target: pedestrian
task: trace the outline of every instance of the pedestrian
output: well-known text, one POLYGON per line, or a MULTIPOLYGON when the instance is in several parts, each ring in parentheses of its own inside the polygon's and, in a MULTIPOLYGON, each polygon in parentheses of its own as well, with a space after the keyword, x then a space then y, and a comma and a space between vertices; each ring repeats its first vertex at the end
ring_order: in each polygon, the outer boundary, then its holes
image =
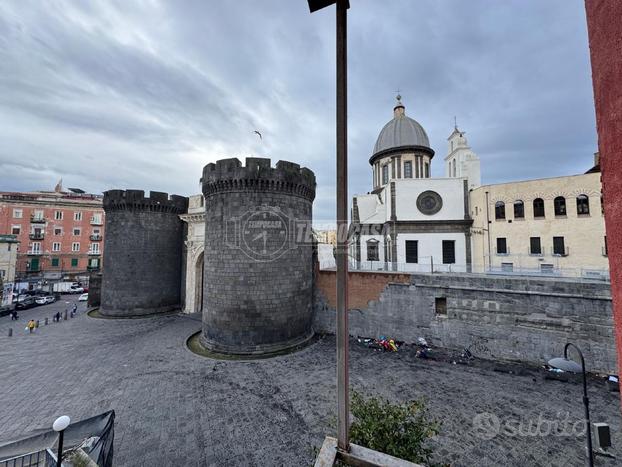
POLYGON ((32 334, 34 332, 35 326, 35 321, 31 319, 28 323, 27 326, 28 329, 30 334, 32 334))
POLYGON ((73 305, 73 309, 72 311, 74 315, 75 315, 75 314, 77 311, 77 305, 75 302, 73 305))

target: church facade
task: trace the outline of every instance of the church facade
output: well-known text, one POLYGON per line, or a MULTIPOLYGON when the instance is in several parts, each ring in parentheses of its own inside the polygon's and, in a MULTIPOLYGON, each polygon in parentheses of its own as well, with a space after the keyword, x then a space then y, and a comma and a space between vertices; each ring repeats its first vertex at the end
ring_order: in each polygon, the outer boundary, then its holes
POLYGON ((479 158, 469 147, 463 133, 456 128, 448 139, 448 153, 445 159, 448 176, 441 178, 431 178, 431 165, 435 153, 423 128, 417 121, 407 116, 404 105, 398 95, 393 117, 381 130, 369 162, 372 167, 373 190, 363 195, 356 195, 353 199, 352 214, 352 227, 353 237, 350 251, 354 268, 375 270, 381 269, 423 272, 437 271, 470 272, 472 261, 471 230, 473 221, 470 215, 469 200, 469 190, 478 186, 480 182, 480 167, 479 158))

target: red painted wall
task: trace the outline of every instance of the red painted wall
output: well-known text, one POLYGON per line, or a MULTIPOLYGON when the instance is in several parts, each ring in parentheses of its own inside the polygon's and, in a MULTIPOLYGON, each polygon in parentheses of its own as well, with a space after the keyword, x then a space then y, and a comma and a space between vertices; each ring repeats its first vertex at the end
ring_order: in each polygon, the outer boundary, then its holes
POLYGON ((606 226, 612 290, 619 374, 622 374, 622 0, 585 0, 587 18, 598 136, 598 140, 601 163, 606 226))

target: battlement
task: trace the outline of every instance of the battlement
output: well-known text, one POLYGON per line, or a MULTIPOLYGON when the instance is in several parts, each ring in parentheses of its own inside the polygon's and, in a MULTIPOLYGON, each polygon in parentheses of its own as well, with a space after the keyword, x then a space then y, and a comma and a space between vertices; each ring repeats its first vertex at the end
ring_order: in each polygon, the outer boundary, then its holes
POLYGON ((267 158, 246 158, 246 166, 243 166, 238 158, 221 159, 215 163, 208 164, 204 167, 201 181, 203 189, 203 194, 207 197, 221 192, 244 191, 268 191, 289 193, 313 201, 315 194, 316 182, 314 173, 309 169, 288 161, 278 161, 275 167, 271 168, 271 160, 267 158))
POLYGON ((143 190, 110 190, 104 192, 103 207, 106 212, 123 210, 134 211, 138 210, 156 212, 168 212, 177 214, 181 214, 187 212, 188 202, 188 198, 177 195, 171 195, 169 199, 168 193, 151 191, 148 198, 143 190))

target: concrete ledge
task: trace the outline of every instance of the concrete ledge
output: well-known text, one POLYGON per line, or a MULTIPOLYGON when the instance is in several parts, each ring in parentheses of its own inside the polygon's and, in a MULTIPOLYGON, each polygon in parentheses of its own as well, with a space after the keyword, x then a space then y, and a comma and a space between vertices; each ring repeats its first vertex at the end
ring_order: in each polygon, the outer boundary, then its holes
POLYGON ((350 444, 350 452, 344 452, 337 449, 337 440, 332 437, 326 437, 314 465, 316 467, 332 467, 337 459, 349 465, 359 467, 424 467, 419 464, 412 463, 395 457, 354 444, 350 444))

